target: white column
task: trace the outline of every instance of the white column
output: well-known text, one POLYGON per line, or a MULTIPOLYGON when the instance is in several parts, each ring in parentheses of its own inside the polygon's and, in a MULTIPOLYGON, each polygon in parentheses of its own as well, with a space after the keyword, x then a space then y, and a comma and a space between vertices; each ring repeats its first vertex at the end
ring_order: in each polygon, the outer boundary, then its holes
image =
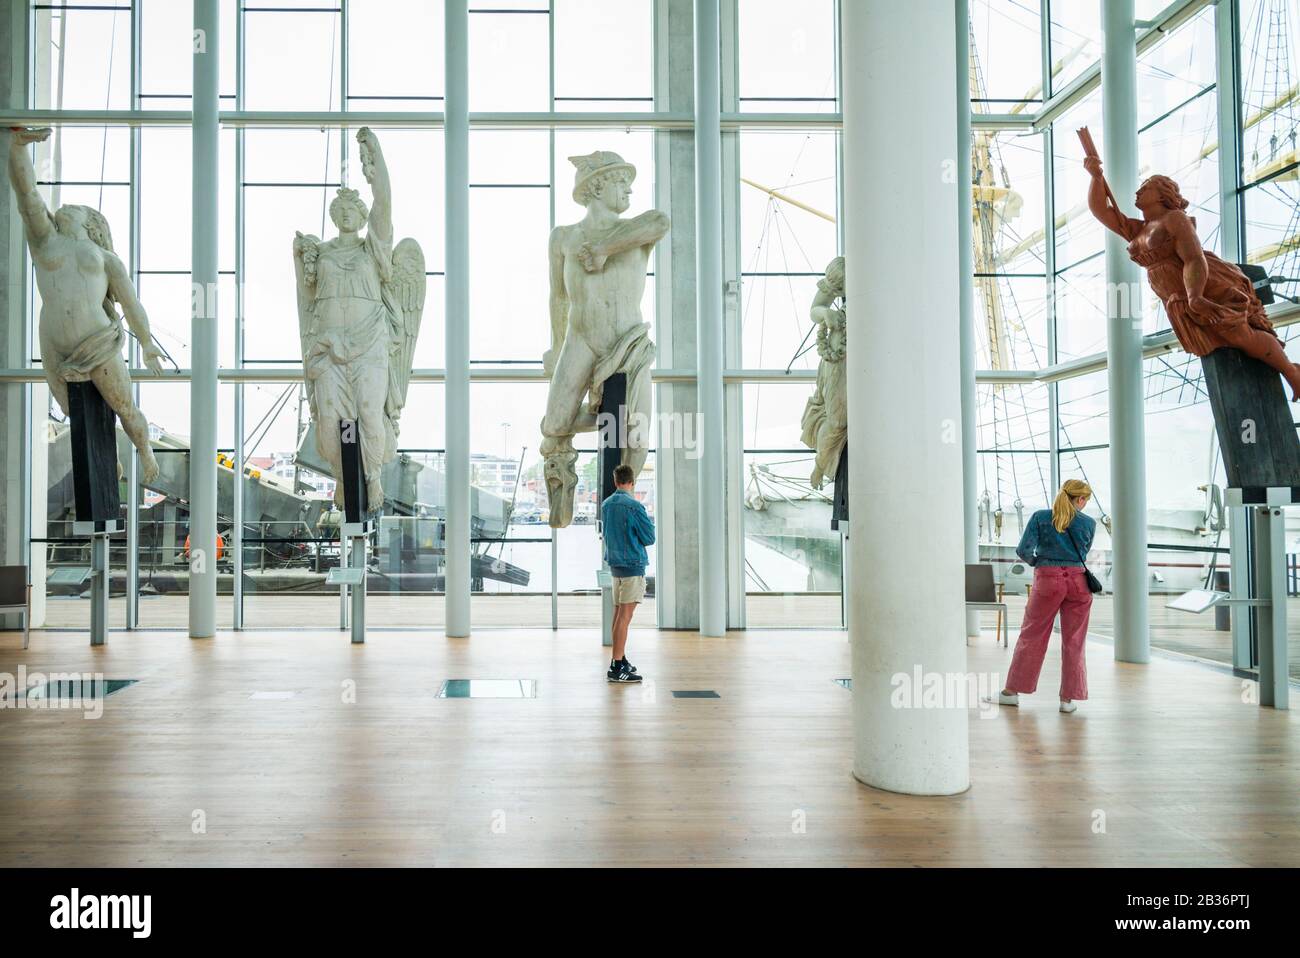
POLYGON ((190 525, 189 632, 192 639, 215 635, 217 509, 218 317, 217 313, 219 192, 219 0, 193 0, 195 43, 193 62, 192 169, 192 293, 191 356, 190 525))
MULTIPOLYGON (((1219 147, 1220 244, 1222 256, 1231 262, 1241 262, 1244 255, 1242 222, 1243 212, 1239 189, 1241 173, 1240 132, 1240 74, 1238 66, 1240 7, 1238 0, 1219 0, 1215 7, 1216 66, 1218 114, 1217 131, 1219 147)), ((1230 547, 1229 580, 1232 597, 1238 599, 1249 598, 1250 535, 1248 531, 1252 521, 1248 507, 1226 506, 1230 547)), ((1251 668, 1251 646, 1250 609, 1236 606, 1231 612, 1234 666, 1245 669, 1251 668)))
POLYGON ((700 633, 705 636, 726 635, 725 439, 723 372, 723 286, 719 10, 718 0, 695 0, 695 108, 697 287, 697 389, 700 424, 699 499, 700 633))
MULTIPOLYGON (((1113 573, 1114 659, 1140 663, 1149 662, 1147 525, 1140 269, 1128 258, 1126 241, 1107 230, 1105 253, 1107 287, 1110 460, 1113 573)), ((1103 165, 1114 196, 1131 213, 1137 187, 1136 46, 1134 0, 1102 0, 1103 49, 1102 53, 1103 165)))
MULTIPOLYGON (((969 564, 979 563, 977 420, 976 352, 974 325, 974 287, 972 167, 972 142, 970 96, 970 48, 968 0, 954 0, 956 17, 956 81, 957 115, 956 175, 958 186, 958 214, 957 227, 959 266, 960 369, 962 407, 961 428, 964 518, 964 561, 969 564)), ((979 614, 971 611, 966 618, 967 636, 978 636, 980 632, 979 614)))
POLYGON ((1240 80, 1238 61, 1240 47, 1239 26, 1240 6, 1238 0, 1218 0, 1214 10, 1216 46, 1216 70, 1218 114, 1217 127, 1219 150, 1220 226, 1221 252, 1228 261, 1237 262, 1243 256, 1241 195, 1239 191, 1241 170, 1240 137, 1240 80))
POLYGON ((968 717, 964 695, 925 708, 924 683, 965 674, 964 537, 960 328, 958 189, 953 163, 958 104, 954 0, 857 0, 842 7, 842 35, 846 268, 850 474, 850 634, 853 679, 854 775, 865 784, 911 794, 953 794, 969 786, 968 717))
POLYGON ((470 392, 469 367, 469 239, 468 0, 445 0, 445 206, 446 294, 445 325, 446 380, 445 384, 446 484, 445 571, 446 635, 466 638, 470 632, 470 459, 469 414, 470 392))
MULTIPOLYGON (((0 19, 0 49, 7 49, 11 60, 8 74, 0 78, 9 93, 0 100, 18 109, 25 105, 21 92, 24 88, 29 63, 35 76, 31 78, 34 89, 32 104, 38 108, 52 104, 48 56, 36 53, 51 48, 51 10, 39 8, 35 13, 32 51, 25 50, 24 24, 26 11, 15 9, 8 19, 0 19)), ((30 540, 44 540, 48 533, 48 437, 50 392, 44 380, 31 384, 28 408, 27 473, 18 472, 16 486, 5 486, 14 493, 4 499, 16 505, 23 502, 22 481, 27 481, 28 532, 30 540)), ((0 323, 7 317, 12 326, 8 342, 22 344, 16 355, 11 353, 7 366, 26 367, 32 354, 26 339, 25 282, 12 282, 5 297, 0 297, 0 323)), ((47 545, 40 541, 28 549, 29 578, 33 586, 31 598, 31 628, 42 628, 46 621, 47 545)), ((9 222, 9 257, 0 257, 15 278, 26 271, 20 219, 12 214, 13 197, 11 190, 0 205, 7 214, 1 222, 9 222)), ((55 161, 54 143, 58 130, 50 139, 35 146, 37 169, 49 162, 53 180, 62 179, 61 163, 55 161)), ((50 209, 58 209, 57 186, 51 188, 50 209)), ((10 386, 9 395, 17 396, 19 387, 10 386)))
MULTIPOLYGON (((43 470, 38 478, 34 470, 44 463, 49 447, 42 441, 33 441, 27 430, 28 414, 43 438, 48 418, 47 406, 40 403, 44 384, 0 383, 0 564, 28 564, 33 587, 33 616, 39 603, 43 617, 45 585, 44 544, 29 548, 30 537, 46 535, 42 526, 28 520, 37 512, 43 522, 47 505, 47 487, 43 470)), ((15 194, 5 183, 0 201, 0 269, 6 280, 0 284, 0 366, 10 368, 28 367, 32 351, 27 335, 25 242, 15 194)), ((27 105, 28 76, 35 74, 38 85, 41 81, 41 65, 48 77, 48 57, 37 57, 36 50, 50 50, 49 12, 36 10, 34 48, 28 57, 28 10, 26 4, 11 4, 0 13, 0 107, 19 110, 27 105)), ((17 629, 19 619, 14 615, 0 615, 0 625, 17 629)), ((51 149, 51 142, 37 147, 37 161, 41 158, 41 148, 51 149)), ((35 104, 48 108, 49 94, 35 104)))

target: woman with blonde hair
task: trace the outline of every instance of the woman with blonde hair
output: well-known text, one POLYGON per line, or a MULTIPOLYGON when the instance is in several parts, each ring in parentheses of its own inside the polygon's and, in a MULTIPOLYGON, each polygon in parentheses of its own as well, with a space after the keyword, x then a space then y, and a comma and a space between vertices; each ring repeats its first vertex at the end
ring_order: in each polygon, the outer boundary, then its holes
POLYGON ((1097 522, 1082 513, 1092 494, 1088 484, 1075 478, 1064 482, 1051 508, 1035 511, 1025 528, 1016 554, 1034 569, 1034 581, 1005 686, 997 698, 1000 705, 1018 706, 1018 694, 1035 692, 1054 621, 1060 614, 1062 642, 1062 670, 1059 696, 1061 712, 1070 713, 1077 709, 1076 701, 1087 699, 1085 644, 1093 594, 1085 561, 1093 540, 1097 522))

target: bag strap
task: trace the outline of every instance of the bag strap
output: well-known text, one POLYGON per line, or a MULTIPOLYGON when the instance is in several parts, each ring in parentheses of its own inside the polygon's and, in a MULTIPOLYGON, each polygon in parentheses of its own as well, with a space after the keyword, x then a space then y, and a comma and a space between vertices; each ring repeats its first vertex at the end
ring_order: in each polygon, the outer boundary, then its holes
POLYGON ((1079 557, 1086 573, 1089 571, 1086 563, 1086 559, 1082 553, 1069 527, 1067 527, 1066 533, 1075 549, 1076 553, 1079 557))

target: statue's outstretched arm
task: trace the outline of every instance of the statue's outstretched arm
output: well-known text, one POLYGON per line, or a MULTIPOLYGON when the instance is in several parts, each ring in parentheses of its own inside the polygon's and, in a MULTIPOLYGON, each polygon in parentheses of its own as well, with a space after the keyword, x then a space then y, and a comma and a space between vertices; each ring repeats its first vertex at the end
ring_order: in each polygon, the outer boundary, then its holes
POLYGON ((393 234, 391 181, 378 139, 368 127, 363 127, 357 134, 364 177, 372 188, 373 198, 369 215, 368 228, 375 234, 375 238, 391 245, 393 234))
MULTIPOLYGON (((154 341, 146 312, 138 297, 126 267, 116 255, 105 252, 106 270, 109 282, 109 296, 122 306, 124 317, 129 327, 141 345, 142 357, 147 367, 156 373, 161 373, 161 353, 154 341)), ((217 317, 209 317, 214 323, 217 317)))
POLYGON ((51 133, 49 128, 38 129, 12 128, 10 137, 9 166, 10 181, 18 200, 19 210, 25 225, 29 245, 34 248, 40 245, 55 232, 52 217, 38 191, 36 173, 27 150, 28 144, 44 141, 51 133))

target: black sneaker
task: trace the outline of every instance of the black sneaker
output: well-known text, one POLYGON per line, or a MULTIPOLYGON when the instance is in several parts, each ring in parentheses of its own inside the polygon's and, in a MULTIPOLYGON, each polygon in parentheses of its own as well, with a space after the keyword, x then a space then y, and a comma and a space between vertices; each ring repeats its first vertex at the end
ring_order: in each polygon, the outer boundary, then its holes
POLYGON ((637 672, 637 668, 633 665, 625 657, 620 661, 632 672, 637 672))
POLYGON ((636 683, 642 681, 642 677, 633 670, 625 660, 621 662, 613 662, 607 674, 607 681, 615 683, 636 683))

